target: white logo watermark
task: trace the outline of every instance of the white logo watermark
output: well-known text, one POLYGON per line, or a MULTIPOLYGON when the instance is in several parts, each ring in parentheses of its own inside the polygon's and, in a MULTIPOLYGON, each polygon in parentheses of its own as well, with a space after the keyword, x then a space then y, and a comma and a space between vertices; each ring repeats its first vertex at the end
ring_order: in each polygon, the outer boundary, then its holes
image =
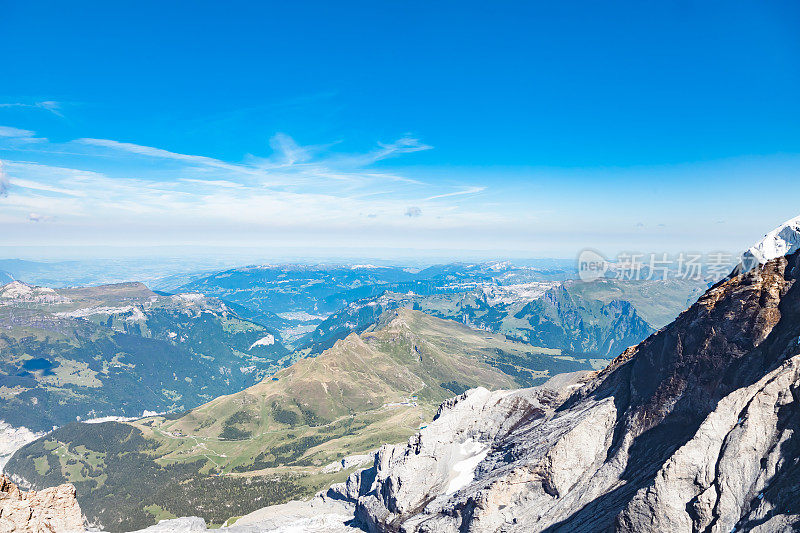
POLYGON ((578 256, 576 265, 579 279, 588 282, 602 278, 624 280, 654 280, 681 279, 702 282, 716 282, 728 276, 740 265, 747 262, 742 256, 722 251, 709 253, 681 252, 677 254, 657 253, 623 252, 611 260, 595 249, 583 249, 578 256))
POLYGON ((605 276, 609 269, 610 263, 597 251, 589 249, 585 249, 578 255, 578 270, 579 280, 590 282, 605 276))

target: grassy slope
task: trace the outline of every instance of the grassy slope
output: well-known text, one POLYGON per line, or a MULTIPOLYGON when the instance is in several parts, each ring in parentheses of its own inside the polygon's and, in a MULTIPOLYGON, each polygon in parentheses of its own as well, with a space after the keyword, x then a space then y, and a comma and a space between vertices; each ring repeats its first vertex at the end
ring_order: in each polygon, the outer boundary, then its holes
POLYGON ((339 458, 345 449, 353 453, 367 450, 371 446, 405 437, 427 420, 441 401, 462 390, 480 385, 492 388, 507 388, 531 384, 546 377, 551 366, 567 369, 587 368, 586 364, 555 360, 559 351, 535 348, 508 340, 503 336, 473 331, 461 325, 405 309, 391 312, 391 318, 359 336, 352 334, 318 357, 303 359, 256 385, 236 394, 218 398, 175 420, 157 418, 136 422, 147 436, 157 436, 169 443, 164 460, 190 460, 206 453, 197 442, 214 451, 215 468, 225 472, 238 471, 253 465, 248 461, 262 455, 265 449, 292 441, 325 442, 305 449, 299 457, 287 452, 281 460, 271 453, 254 465, 256 469, 270 463, 321 466, 339 458), (514 367, 521 375, 512 376, 486 361, 509 360, 514 356, 524 359, 525 365, 534 367, 539 357, 539 370, 514 367), (335 447, 328 440, 342 441, 335 447))

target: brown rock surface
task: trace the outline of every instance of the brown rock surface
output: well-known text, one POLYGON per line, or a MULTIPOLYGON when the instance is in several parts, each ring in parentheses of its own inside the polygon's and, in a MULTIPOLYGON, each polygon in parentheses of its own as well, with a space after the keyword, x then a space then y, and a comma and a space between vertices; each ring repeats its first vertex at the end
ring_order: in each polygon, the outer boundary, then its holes
POLYGON ((3 474, 0 478, 0 533, 55 533, 80 532, 85 531, 81 510, 76 499, 76 491, 74 485, 66 484, 38 491, 23 492, 3 474))

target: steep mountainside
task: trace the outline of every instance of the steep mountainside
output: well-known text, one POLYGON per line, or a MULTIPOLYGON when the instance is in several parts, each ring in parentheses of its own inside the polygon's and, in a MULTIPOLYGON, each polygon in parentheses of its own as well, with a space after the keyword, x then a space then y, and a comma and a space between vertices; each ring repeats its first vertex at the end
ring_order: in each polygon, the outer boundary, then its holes
POLYGON ((74 420, 107 416, 139 416, 146 410, 158 412, 192 407, 233 389, 240 390, 256 382, 287 353, 270 331, 260 325, 240 318, 219 301, 196 294, 159 295, 136 283, 85 288, 56 290, 14 282, 0 287, 0 419, 15 427, 25 427, 34 431, 48 430, 74 420))
POLYGON ((478 385, 494 389, 538 384, 554 373, 592 368, 588 362, 560 356, 558 350, 537 348, 404 308, 386 313, 374 327, 359 335, 351 335, 317 357, 303 359, 258 384, 236 394, 220 397, 179 417, 158 416, 124 424, 74 424, 54 432, 18 451, 6 468, 39 488, 69 481, 78 488, 78 498, 86 515, 113 531, 141 527, 166 516, 196 514, 216 523, 266 505, 305 495, 347 475, 360 461, 356 458, 347 459, 343 467, 333 465, 344 458, 374 450, 384 442, 396 442, 413 434, 435 411, 441 401, 478 385))
MULTIPOLYGON (((372 468, 352 476, 346 485, 335 486, 330 494, 353 502, 359 523, 371 531, 709 531, 786 531, 800 527, 800 321, 800 254, 789 244, 759 258, 763 263, 748 271, 737 272, 712 288, 671 324, 621 355, 595 378, 509 392, 471 391, 443 405, 434 422, 405 444, 380 448, 372 468)), ((781 242, 799 242, 797 229, 781 242)))

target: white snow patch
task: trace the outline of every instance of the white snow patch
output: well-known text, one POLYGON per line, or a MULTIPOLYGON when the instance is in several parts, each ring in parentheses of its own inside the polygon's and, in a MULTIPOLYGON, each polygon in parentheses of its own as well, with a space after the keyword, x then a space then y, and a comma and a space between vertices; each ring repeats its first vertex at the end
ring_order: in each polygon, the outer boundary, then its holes
POLYGON ((250 350, 257 346, 266 346, 273 345, 275 341, 274 336, 270 334, 268 334, 255 342, 250 346, 250 350))
POLYGON ((0 287, 0 299, 15 300, 26 302, 43 303, 48 303, 52 304, 59 303, 69 303, 71 300, 58 294, 53 288, 34 286, 18 281, 14 281, 0 287))
POLYGON ((0 472, 2 472, 5 465, 16 451, 28 443, 46 434, 45 432, 35 432, 25 427, 13 427, 0 419, 0 472))
POLYGON ((743 254, 743 264, 748 271, 757 265, 755 264, 763 264, 772 259, 792 254, 800 248, 800 215, 786 222, 777 228, 765 235, 763 239, 758 242, 743 254))
POLYGON ((134 312, 134 306, 111 307, 107 306, 98 306, 96 307, 92 307, 80 308, 72 311, 55 313, 55 316, 63 317, 82 318, 90 316, 103 314, 104 315, 111 315, 129 313, 134 312))
POLYGON ((14 281, 4 286, 0 292, 0 297, 12 299, 25 298, 33 295, 33 287, 18 281, 14 281))
POLYGON ((105 422, 126 422, 163 414, 155 411, 148 410, 144 410, 140 416, 129 417, 117 416, 108 416, 100 417, 84 420, 81 422, 89 424, 97 424, 105 422))
POLYGON ((132 311, 132 315, 126 318, 126 322, 133 322, 146 321, 146 316, 138 306, 134 306, 132 311))
POLYGON ((203 294, 199 293, 183 293, 172 296, 173 300, 177 300, 187 302, 203 302, 206 298, 203 294))
POLYGON ((457 475, 450 480, 445 494, 453 494, 473 481, 475 471, 479 463, 484 460, 487 455, 489 450, 488 446, 475 441, 473 439, 469 439, 460 445, 459 453, 462 459, 453 464, 451 471, 457 475))
POLYGON ((530 282, 528 283, 505 285, 484 285, 482 291, 488 304, 493 306, 499 304, 508 304, 531 301, 540 298, 544 293, 560 284, 556 282, 530 282))
POLYGON ((488 269, 492 271, 501 271, 510 269, 512 266, 510 262, 506 261, 504 262, 495 262, 488 265, 488 269))
POLYGON ((80 421, 89 424, 97 424, 107 422, 126 422, 135 420, 139 417, 108 416, 103 417, 99 417, 80 421))

